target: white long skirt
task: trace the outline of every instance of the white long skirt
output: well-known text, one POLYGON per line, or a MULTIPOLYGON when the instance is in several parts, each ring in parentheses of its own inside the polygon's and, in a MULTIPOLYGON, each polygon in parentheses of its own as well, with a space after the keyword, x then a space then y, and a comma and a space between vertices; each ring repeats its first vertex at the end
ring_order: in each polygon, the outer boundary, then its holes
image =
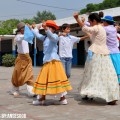
POLYGON ((83 80, 80 85, 79 88, 80 95, 83 96, 87 95, 89 97, 96 97, 101 98, 105 100, 107 101, 105 102, 110 102, 114 100, 119 100, 119 85, 117 75, 115 71, 114 67, 110 58, 109 55, 106 55, 94 54, 91 61, 86 61, 84 73, 83 78, 83 80))

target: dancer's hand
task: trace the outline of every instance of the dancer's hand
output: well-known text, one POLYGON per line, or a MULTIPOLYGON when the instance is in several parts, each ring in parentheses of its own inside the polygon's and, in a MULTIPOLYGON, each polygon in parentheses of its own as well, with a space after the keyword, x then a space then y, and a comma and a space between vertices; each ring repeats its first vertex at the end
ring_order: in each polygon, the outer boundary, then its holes
POLYGON ((40 23, 37 27, 37 28, 39 31, 41 27, 40 23))
POLYGON ((68 34, 64 33, 59 32, 58 36, 66 36, 68 34))
POLYGON ((73 17, 76 19, 78 19, 79 14, 77 12, 73 14, 73 17))
POLYGON ((36 23, 34 23, 36 22, 32 23, 32 28, 34 29, 36 27, 36 23))
POLYGON ((47 27, 46 22, 43 22, 42 25, 42 26, 46 31, 47 27))
POLYGON ((85 21, 85 17, 81 17, 81 20, 84 24, 85 21))

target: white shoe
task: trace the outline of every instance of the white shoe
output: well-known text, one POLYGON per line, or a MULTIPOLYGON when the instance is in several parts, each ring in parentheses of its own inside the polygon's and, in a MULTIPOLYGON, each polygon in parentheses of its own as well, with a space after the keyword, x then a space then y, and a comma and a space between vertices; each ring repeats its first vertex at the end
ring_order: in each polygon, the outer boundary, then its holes
POLYGON ((63 105, 67 105, 68 103, 66 99, 63 100, 59 102, 61 103, 59 104, 63 105))
POLYGON ((12 90, 10 90, 10 94, 15 96, 19 96, 19 87, 12 86, 12 90))
POLYGON ((37 99, 38 101, 41 97, 41 95, 37 95, 37 99))
POLYGON ((27 85, 28 96, 32 97, 35 96, 35 93, 32 92, 33 86, 27 85))
POLYGON ((13 92, 13 94, 15 97, 19 96, 19 93, 17 92, 13 92))
POLYGON ((43 105, 45 101, 43 100, 44 101, 35 100, 35 102, 34 100, 32 104, 35 105, 43 105))

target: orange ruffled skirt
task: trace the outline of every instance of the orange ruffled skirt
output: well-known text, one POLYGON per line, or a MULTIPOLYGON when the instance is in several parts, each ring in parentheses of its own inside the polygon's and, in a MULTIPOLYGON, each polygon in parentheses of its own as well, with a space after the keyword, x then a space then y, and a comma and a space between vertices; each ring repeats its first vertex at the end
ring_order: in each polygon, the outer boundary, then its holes
POLYGON ((53 61, 44 64, 38 76, 37 77, 36 82, 34 84, 33 92, 36 94, 44 95, 48 94, 52 95, 50 94, 57 94, 67 91, 71 90, 72 88, 69 81, 68 80, 65 73, 63 66, 61 62, 56 60, 51 60, 53 61))

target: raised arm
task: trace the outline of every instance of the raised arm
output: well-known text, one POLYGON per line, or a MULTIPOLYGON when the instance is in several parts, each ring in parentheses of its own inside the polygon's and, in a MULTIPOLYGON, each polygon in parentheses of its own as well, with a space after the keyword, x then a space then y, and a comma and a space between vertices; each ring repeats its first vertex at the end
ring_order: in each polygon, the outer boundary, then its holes
POLYGON ((58 42, 59 38, 57 34, 53 34, 49 29, 46 31, 47 36, 50 40, 54 42, 58 42))
POLYGON ((98 27, 97 26, 93 26, 89 27, 86 25, 79 19, 78 14, 79 13, 74 13, 74 15, 73 15, 78 24, 82 27, 82 31, 89 34, 90 32, 90 34, 95 33, 99 32, 98 31, 98 27))
POLYGON ((73 15, 78 24, 82 27, 84 26, 84 22, 79 19, 79 14, 78 13, 74 13, 73 15))
POLYGON ((39 26, 38 24, 37 29, 31 29, 35 36, 40 40, 44 41, 45 37, 45 36, 39 33, 40 25, 39 26))
POLYGON ((59 39, 57 34, 52 33, 49 28, 48 26, 47 28, 45 21, 42 25, 43 29, 44 28, 48 38, 52 41, 54 42, 58 42, 59 39))

